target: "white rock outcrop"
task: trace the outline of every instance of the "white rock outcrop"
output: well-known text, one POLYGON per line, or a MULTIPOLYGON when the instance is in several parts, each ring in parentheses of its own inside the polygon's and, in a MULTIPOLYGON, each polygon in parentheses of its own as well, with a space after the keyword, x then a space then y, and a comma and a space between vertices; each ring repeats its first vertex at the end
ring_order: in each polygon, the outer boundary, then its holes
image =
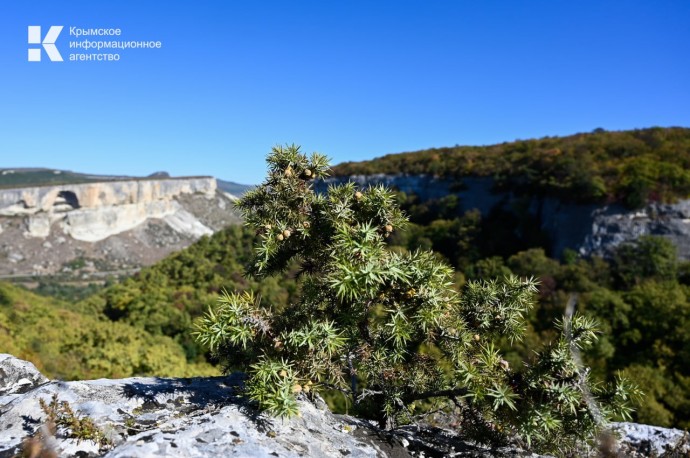
POLYGON ((30 390, 49 381, 46 377, 42 375, 32 363, 14 357, 8 354, 0 354, 0 406, 20 394, 30 390))
POLYGON ((117 181, 68 185, 32 187, 0 190, 0 216, 26 216, 26 236, 44 238, 50 236, 52 224, 59 222, 64 232, 76 240, 94 242, 135 228, 150 218, 171 218, 173 228, 192 237, 209 234, 213 231, 199 222, 190 223, 188 213, 173 217, 176 213, 184 211, 175 199, 184 195, 205 195, 210 199, 215 196, 217 187, 215 178, 191 178, 117 181))
POLYGON ((215 194, 217 186, 215 178, 210 177, 198 178, 150 179, 139 179, 67 185, 28 187, 0 190, 0 215, 10 216, 24 214, 33 214, 41 211, 47 212, 72 208, 94 209, 101 207, 154 201, 159 200, 169 200, 182 194, 194 194, 198 193, 207 194, 210 198, 215 194))
MULTIPOLYGON (((40 398, 49 403, 54 393, 59 400, 68 402, 78 415, 89 415, 112 442, 112 446, 101 448, 95 443, 60 437, 44 441, 43 447, 53 447, 58 456, 159 457, 211 457, 230 456, 272 458, 276 456, 296 458, 304 456, 326 458, 348 456, 359 458, 384 456, 378 445, 353 433, 359 426, 345 418, 339 418, 310 402, 300 401, 301 416, 287 420, 269 418, 259 414, 236 395, 236 387, 243 382, 240 376, 182 379, 139 378, 45 383, 43 379, 36 380, 30 391, 0 396, 0 456, 11 456, 20 451, 23 439, 41 427, 46 417, 38 402, 40 398)), ((28 367, 33 365, 7 355, 0 355, 0 371, 5 368, 28 367)), ((0 372, 0 391, 5 384, 16 386, 18 375, 3 379, 0 372)), ((23 370, 24 379, 31 378, 27 370, 23 370)), ((42 376, 34 369, 33 380, 42 376)))
MULTIPOLYGON (((391 431, 382 431, 370 423, 353 417, 332 414, 322 401, 313 402, 303 399, 299 401, 301 416, 283 420, 267 417, 259 413, 237 393, 244 380, 241 374, 223 377, 181 379, 139 378, 63 382, 46 380, 32 364, 0 353, 0 457, 21 455, 22 442, 41 428, 46 417, 39 404, 40 399, 49 402, 53 395, 68 403, 77 415, 90 417, 110 440, 112 444, 101 448, 92 441, 67 438, 64 431, 58 431, 57 437, 44 437, 39 446, 63 457, 212 457, 229 456, 265 458, 282 457, 356 458, 415 457, 540 457, 533 453, 512 447, 491 448, 465 441, 455 432, 438 428, 410 426, 391 431)), ((620 439, 611 443, 606 456, 633 457, 677 457, 690 455, 690 444, 687 433, 678 430, 628 423, 612 424, 620 439)))
POLYGON ((234 207, 234 199, 218 189, 216 180, 211 177, 135 179, 82 184, 43 186, 0 190, 0 259, 7 259, 6 263, 0 263, 0 279, 64 273, 81 277, 92 272, 75 272, 87 261, 97 264, 96 273, 131 273, 140 267, 149 265, 188 246, 201 237, 210 235, 242 220, 234 207))

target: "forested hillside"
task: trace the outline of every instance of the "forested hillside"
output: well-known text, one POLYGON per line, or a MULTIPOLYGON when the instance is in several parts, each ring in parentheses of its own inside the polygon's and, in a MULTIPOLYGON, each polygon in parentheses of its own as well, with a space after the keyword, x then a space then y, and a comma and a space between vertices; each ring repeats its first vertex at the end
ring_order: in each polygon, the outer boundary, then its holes
POLYGON ((136 275, 106 289, 80 302, 76 306, 79 310, 106 318, 115 322, 124 323, 152 334, 169 336, 182 348, 190 361, 205 361, 191 335, 192 321, 215 302, 222 290, 229 291, 251 289, 258 292, 263 303, 279 307, 287 302, 294 291, 294 282, 289 279, 291 274, 259 283, 244 276, 244 266, 250 259, 253 239, 253 235, 240 225, 234 225, 209 237, 204 237, 190 247, 167 258, 151 267, 143 269, 136 275))
POLYGON ((368 161, 343 163, 334 168, 335 175, 371 174, 375 173, 396 174, 430 174, 448 178, 459 178, 467 176, 487 176, 496 178, 498 189, 557 196, 570 201, 583 202, 620 201, 631 207, 638 207, 649 199, 665 201, 690 195, 690 128, 672 127, 613 132, 598 129, 593 132, 568 136, 514 141, 490 146, 461 146, 438 148, 399 154, 391 154, 368 161))
MULTIPOLYGON (((293 282, 285 278, 259 283, 243 278, 244 265, 250 254, 252 235, 237 224, 210 237, 205 237, 187 249, 177 253, 127 279, 106 288, 82 301, 76 303, 38 295, 7 283, 0 283, 0 350, 34 362, 43 372, 53 378, 75 379, 140 375, 177 376, 218 373, 217 369, 209 365, 191 336, 192 320, 214 302, 222 289, 230 290, 252 288, 260 292, 263 301, 280 306, 286 303, 293 289, 293 282)), ((54 291, 64 296, 78 296, 81 291, 61 288, 54 291)))
POLYGON ((8 353, 32 362, 43 372, 53 378, 72 380, 106 377, 117 378, 147 374, 163 376, 186 376, 217 373, 216 369, 204 362, 198 364, 188 363, 183 350, 170 338, 159 333, 154 335, 138 327, 131 326, 123 322, 113 322, 93 314, 76 312, 71 306, 56 299, 43 297, 6 283, 0 283, 0 352, 8 353))

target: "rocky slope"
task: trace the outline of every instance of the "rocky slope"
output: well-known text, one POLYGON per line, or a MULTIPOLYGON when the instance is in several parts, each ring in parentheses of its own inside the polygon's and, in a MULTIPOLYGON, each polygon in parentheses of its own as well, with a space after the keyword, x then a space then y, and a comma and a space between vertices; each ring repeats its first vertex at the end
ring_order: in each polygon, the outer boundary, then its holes
MULTIPOLYGON (((256 457, 383 457, 538 456, 515 448, 491 449, 464 441, 453 432, 429 427, 409 427, 390 432, 381 431, 365 421, 330 413, 322 402, 300 401, 301 416, 287 420, 268 418, 259 414, 237 396, 237 389, 242 383, 242 376, 184 379, 140 378, 63 382, 46 380, 31 363, 0 353, 0 457, 12 457, 24 450, 25 456, 47 456, 168 457, 221 456, 256 457), (67 437, 70 431, 60 427, 53 436, 45 425, 46 415, 39 405, 40 398, 49 403, 54 395, 68 403, 78 417, 92 419, 110 443, 101 447, 93 441, 67 437)), ((681 431, 626 423, 613 425, 620 438, 608 444, 609 456, 686 456, 690 451, 687 434, 681 431)))
POLYGON ((150 264, 177 250, 184 248, 203 235, 209 235, 229 224, 240 221, 233 209, 234 196, 218 190, 215 178, 207 177, 186 178, 140 179, 0 189, 0 258, 6 262, 0 262, 0 275, 5 277, 52 274, 80 269, 84 273, 134 268, 150 264))
POLYGON ((437 178, 429 175, 402 175, 372 174, 330 178, 319 184, 318 189, 324 190, 328 184, 342 183, 352 181, 361 186, 383 184, 407 193, 414 193, 422 200, 439 199, 449 194, 455 194, 460 198, 461 210, 478 209, 485 216, 498 209, 519 213, 526 212, 537 219, 541 230, 548 235, 551 242, 551 252, 558 257, 566 247, 572 249, 583 255, 606 255, 619 244, 636 240, 643 235, 657 235, 669 238, 676 245, 680 259, 690 259, 690 200, 681 200, 673 204, 651 203, 641 209, 632 211, 619 204, 607 205, 587 205, 568 203, 555 198, 539 196, 521 196, 505 192, 495 192, 493 178, 468 177, 458 181, 437 178))

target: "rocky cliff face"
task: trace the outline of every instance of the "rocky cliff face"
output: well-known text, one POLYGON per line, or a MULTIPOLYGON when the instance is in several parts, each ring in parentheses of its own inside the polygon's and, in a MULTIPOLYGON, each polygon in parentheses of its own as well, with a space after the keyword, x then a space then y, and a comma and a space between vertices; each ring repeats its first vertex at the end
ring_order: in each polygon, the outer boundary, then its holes
POLYGON ((0 264, 0 275, 33 275, 60 272, 72 261, 96 263, 100 260, 114 267, 129 268, 152 263, 173 251, 185 247, 203 235, 209 235, 227 225, 239 221, 232 208, 233 197, 218 191, 214 177, 126 180, 68 185, 30 187, 0 190, 0 256, 7 260, 0 264))
MULTIPOLYGON (((271 458, 276 457, 386 457, 539 456, 513 447, 493 449, 464 441, 456 432, 430 427, 407 427, 392 431, 381 431, 370 423, 352 417, 332 414, 321 401, 312 402, 304 398, 300 401, 301 416, 287 420, 270 418, 258 413, 237 394, 243 378, 238 374, 227 377, 180 379, 140 378, 63 382, 46 380, 32 364, 0 353, 0 457, 28 456, 93 457, 187 457, 230 456, 271 458), (69 430, 60 427, 53 435, 45 425, 46 416, 38 401, 49 403, 55 394, 60 402, 66 401, 77 416, 90 418, 104 433, 110 444, 100 446, 93 441, 70 438, 69 430)), ((609 443, 607 456, 686 456, 690 451, 687 434, 681 431, 627 423, 613 424, 613 430, 620 438, 609 443)))
POLYGON ((452 193, 459 197, 463 211, 476 208, 484 215, 488 215, 492 210, 499 209, 516 212, 526 212, 538 219, 539 225, 551 241, 551 252, 558 257, 567 248, 573 249, 583 255, 606 255, 619 244, 636 240, 643 235, 657 235, 669 238, 676 245, 680 259, 690 259, 690 200, 682 200, 673 204, 650 203, 643 209, 632 211, 620 205, 581 205, 563 202, 557 198, 521 196, 510 193, 493 191, 494 181, 490 178, 466 178, 461 181, 446 180, 424 175, 388 175, 378 174, 330 178, 317 185, 317 189, 324 190, 328 184, 343 183, 351 180, 361 186, 382 184, 419 196, 421 200, 438 199, 452 193))

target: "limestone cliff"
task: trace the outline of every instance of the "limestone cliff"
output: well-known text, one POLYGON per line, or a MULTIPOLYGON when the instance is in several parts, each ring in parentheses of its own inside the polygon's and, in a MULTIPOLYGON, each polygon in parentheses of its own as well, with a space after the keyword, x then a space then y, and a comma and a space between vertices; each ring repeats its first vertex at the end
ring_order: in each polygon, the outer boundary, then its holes
POLYGON ((636 240, 643 235, 657 235, 669 238, 676 245, 680 259, 690 259, 690 200, 681 200, 672 204, 649 203, 646 207, 633 211, 617 204, 609 205, 582 205, 565 202, 555 198, 518 195, 508 192, 495 192, 493 178, 467 177, 458 181, 442 179, 427 175, 393 175, 376 174, 342 177, 332 177, 317 185, 317 189, 325 189, 327 185, 352 181, 361 186, 383 184, 407 193, 415 193, 421 200, 438 199, 452 193, 459 197, 462 211, 476 208, 485 216, 495 209, 516 212, 525 212, 538 220, 539 227, 550 238, 552 254, 559 256, 566 247, 572 249, 583 255, 606 255, 619 244, 636 240))
POLYGON ((0 275, 31 275, 58 272, 74 259, 103 260, 112 267, 131 268, 152 263, 173 251, 185 247, 203 235, 209 235, 228 224, 238 222, 232 203, 233 197, 217 190, 216 179, 209 177, 169 179, 137 179, 65 185, 26 187, 0 190, 0 255, 9 262, 0 263, 0 275))

